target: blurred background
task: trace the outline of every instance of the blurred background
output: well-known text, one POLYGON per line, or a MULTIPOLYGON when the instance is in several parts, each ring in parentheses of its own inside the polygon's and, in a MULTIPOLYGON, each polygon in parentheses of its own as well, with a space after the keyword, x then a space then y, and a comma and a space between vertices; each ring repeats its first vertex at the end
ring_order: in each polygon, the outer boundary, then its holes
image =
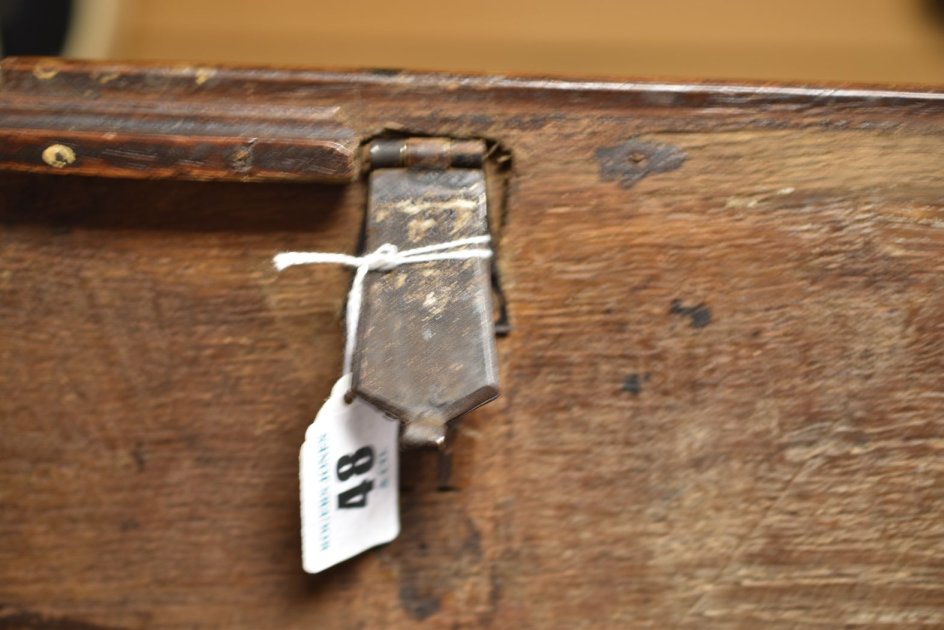
POLYGON ((479 0, 467 3, 424 0, 361 0, 354 2, 317 2, 303 0, 0 0, 0 43, 5 54, 63 54, 71 57, 344 67, 399 68, 483 72, 686 79, 733 79, 944 84, 944 0, 533 0, 479 0))

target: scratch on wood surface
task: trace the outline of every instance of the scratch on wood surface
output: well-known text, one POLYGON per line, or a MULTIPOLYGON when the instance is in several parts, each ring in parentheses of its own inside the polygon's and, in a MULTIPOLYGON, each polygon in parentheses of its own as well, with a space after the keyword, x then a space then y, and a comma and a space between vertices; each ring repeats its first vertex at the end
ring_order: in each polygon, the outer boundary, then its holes
MULTIPOLYGON (((739 561, 744 550, 752 541, 771 515, 778 509, 787 498, 798 479, 814 465, 820 462, 818 451, 814 451, 799 464, 796 470, 787 480, 776 496, 762 512, 751 527, 741 538, 729 554, 722 567, 680 619, 680 624, 684 624, 686 620, 696 614, 697 610, 712 593, 716 589, 723 585, 725 578, 739 561)), ((840 414, 822 433, 818 441, 827 442, 832 438, 837 428, 846 418, 840 414)))
POLYGON ((746 546, 753 538, 756 532, 760 530, 769 515, 774 512, 788 495, 795 482, 806 470, 814 458, 810 458, 801 464, 796 471, 786 482, 778 494, 764 510, 747 532, 741 538, 729 555, 726 561, 713 579, 705 585, 705 589, 681 617, 680 623, 684 623, 686 619, 692 616, 703 602, 722 581, 739 559, 742 552, 746 546))

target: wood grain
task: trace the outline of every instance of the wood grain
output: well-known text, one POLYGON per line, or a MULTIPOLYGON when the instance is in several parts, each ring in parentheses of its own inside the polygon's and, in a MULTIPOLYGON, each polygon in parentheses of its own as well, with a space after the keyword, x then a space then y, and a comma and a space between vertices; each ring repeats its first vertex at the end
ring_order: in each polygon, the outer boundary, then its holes
MULTIPOLYGON (((437 454, 420 451, 404 455, 401 538, 317 577, 304 575, 299 562, 297 453, 305 428, 337 375, 341 358, 340 318, 349 273, 320 267, 273 272, 270 255, 286 248, 354 252, 363 216, 366 185, 155 181, 5 172, 0 184, 0 627, 299 627, 934 627, 944 625, 944 279, 944 101, 938 93, 799 88, 581 83, 510 79, 220 69, 207 95, 336 110, 357 140, 391 127, 414 133, 488 138, 510 151, 513 163, 501 215, 498 260, 514 329, 498 342, 503 396, 463 421, 445 484, 437 454)), ((145 68, 114 89, 157 99, 180 77, 165 75, 162 90, 147 92, 163 71, 145 68)), ((66 93, 102 67, 76 65, 29 89, 66 93)))

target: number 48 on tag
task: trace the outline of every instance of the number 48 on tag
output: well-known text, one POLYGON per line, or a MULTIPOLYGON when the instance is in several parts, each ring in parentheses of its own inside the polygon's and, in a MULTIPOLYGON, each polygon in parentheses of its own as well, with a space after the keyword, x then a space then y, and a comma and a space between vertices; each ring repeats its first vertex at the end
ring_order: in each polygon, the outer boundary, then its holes
POLYGON ((348 405, 343 399, 350 386, 350 375, 340 379, 309 429, 300 453, 300 474, 303 568, 308 572, 316 573, 374 546, 393 540, 399 534, 399 523, 397 490, 398 424, 370 405, 357 399, 348 405))
MULTIPOLYGON (((369 446, 364 446, 351 454, 343 456, 337 462, 336 473, 339 481, 344 482, 356 475, 365 475, 370 472, 374 464, 374 449, 369 446)), ((340 493, 338 497, 338 509, 361 508, 366 506, 368 495, 374 486, 373 479, 369 478, 363 480, 357 485, 340 493)), ((380 454, 379 471, 381 478, 381 488, 387 488, 389 481, 388 450, 384 449, 380 454)))

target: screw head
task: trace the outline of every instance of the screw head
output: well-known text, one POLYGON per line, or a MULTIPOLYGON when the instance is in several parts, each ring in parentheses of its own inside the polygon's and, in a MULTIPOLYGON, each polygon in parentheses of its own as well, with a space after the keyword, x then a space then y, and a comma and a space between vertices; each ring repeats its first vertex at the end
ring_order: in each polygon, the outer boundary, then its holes
POLYGON ((45 149, 42 154, 42 159, 46 164, 55 168, 63 168, 75 162, 76 158, 74 150, 70 147, 60 144, 52 144, 45 149))

